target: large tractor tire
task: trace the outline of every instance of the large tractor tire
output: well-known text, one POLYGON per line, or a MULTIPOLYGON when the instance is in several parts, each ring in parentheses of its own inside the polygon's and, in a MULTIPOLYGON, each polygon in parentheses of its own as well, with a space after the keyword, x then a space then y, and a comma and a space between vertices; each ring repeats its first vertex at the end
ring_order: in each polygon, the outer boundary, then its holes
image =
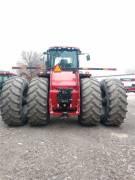
POLYGON ((28 120, 30 125, 33 126, 40 126, 47 125, 49 120, 48 103, 48 79, 44 78, 40 78, 36 77, 37 78, 33 78, 31 82, 29 87, 27 100, 28 106, 28 120))
POLYGON ((119 126, 123 123, 126 116, 127 108, 127 98, 126 91, 123 85, 120 80, 114 79, 108 79, 101 81, 101 86, 103 102, 102 101, 103 109, 103 113, 101 117, 101 121, 104 125, 111 126, 119 126))
POLYGON ((85 79, 81 79, 81 114, 79 118, 79 122, 83 125, 86 126, 91 126, 98 125, 100 122, 100 118, 101 114, 102 104, 101 93, 100 84, 96 79, 90 78, 83 78, 85 79))
POLYGON ((11 78, 6 81, 3 86, 1 96, 1 111, 2 119, 7 125, 12 126, 20 126, 25 124, 26 120, 26 113, 27 109, 26 104, 26 99, 28 87, 28 81, 20 77, 13 77, 15 78, 11 78))

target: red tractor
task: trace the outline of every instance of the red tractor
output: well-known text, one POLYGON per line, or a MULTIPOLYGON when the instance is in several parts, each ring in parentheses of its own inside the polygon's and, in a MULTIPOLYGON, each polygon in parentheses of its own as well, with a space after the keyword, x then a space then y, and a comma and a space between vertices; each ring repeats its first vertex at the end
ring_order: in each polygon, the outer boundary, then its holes
MULTIPOLYGON (((90 74, 81 74, 79 71, 79 56, 83 54, 81 52, 78 48, 68 47, 54 47, 49 49, 44 54, 44 58, 46 66, 46 73, 42 73, 39 77, 33 78, 29 85, 26 80, 20 77, 16 77, 8 80, 5 84, 2 91, 1 104, 2 120, 10 126, 18 126, 22 125, 28 121, 30 125, 34 126, 47 125, 50 120, 50 117, 78 117, 79 123, 86 126, 97 125, 101 122, 105 124, 105 125, 120 126, 124 119, 126 115, 127 109, 127 98, 125 88, 119 80, 111 79, 100 82, 90 76, 90 74)), ((86 59, 90 61, 90 56, 86 54, 86 59)))

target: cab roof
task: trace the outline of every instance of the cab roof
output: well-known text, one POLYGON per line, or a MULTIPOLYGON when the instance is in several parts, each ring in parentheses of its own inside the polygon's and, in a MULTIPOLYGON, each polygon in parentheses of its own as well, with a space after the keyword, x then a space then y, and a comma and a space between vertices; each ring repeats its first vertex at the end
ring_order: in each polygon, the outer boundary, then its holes
POLYGON ((70 50, 68 51, 73 50, 81 52, 81 50, 80 49, 75 47, 71 47, 65 46, 66 47, 62 46, 53 46, 55 47, 51 47, 47 50, 49 51, 54 50, 70 50))

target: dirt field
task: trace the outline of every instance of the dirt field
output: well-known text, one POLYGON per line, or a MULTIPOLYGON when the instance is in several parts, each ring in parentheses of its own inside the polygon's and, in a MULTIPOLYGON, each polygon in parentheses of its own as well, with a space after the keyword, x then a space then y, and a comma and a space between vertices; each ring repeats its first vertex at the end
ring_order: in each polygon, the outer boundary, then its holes
POLYGON ((102 126, 88 128, 79 126, 76 119, 59 120, 61 119, 53 120, 48 126, 35 128, 27 126, 16 128, 8 128, 0 119, 0 180, 54 180, 54 179, 61 180, 125 180, 135 180, 135 94, 130 94, 127 101, 129 102, 127 118, 124 124, 119 128, 110 128, 102 126))

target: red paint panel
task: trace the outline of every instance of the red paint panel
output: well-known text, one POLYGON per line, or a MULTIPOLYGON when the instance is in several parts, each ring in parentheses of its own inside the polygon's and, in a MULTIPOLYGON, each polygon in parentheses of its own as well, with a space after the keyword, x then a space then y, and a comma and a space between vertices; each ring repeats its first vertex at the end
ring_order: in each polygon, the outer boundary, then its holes
POLYGON ((57 98, 58 93, 60 88, 65 89, 72 89, 71 102, 70 106, 67 111, 69 116, 76 116, 80 114, 80 83, 79 74, 77 71, 76 73, 63 71, 61 72, 51 72, 50 77, 50 84, 49 101, 50 115, 55 116, 61 116, 63 112, 59 112, 59 106, 57 98))

